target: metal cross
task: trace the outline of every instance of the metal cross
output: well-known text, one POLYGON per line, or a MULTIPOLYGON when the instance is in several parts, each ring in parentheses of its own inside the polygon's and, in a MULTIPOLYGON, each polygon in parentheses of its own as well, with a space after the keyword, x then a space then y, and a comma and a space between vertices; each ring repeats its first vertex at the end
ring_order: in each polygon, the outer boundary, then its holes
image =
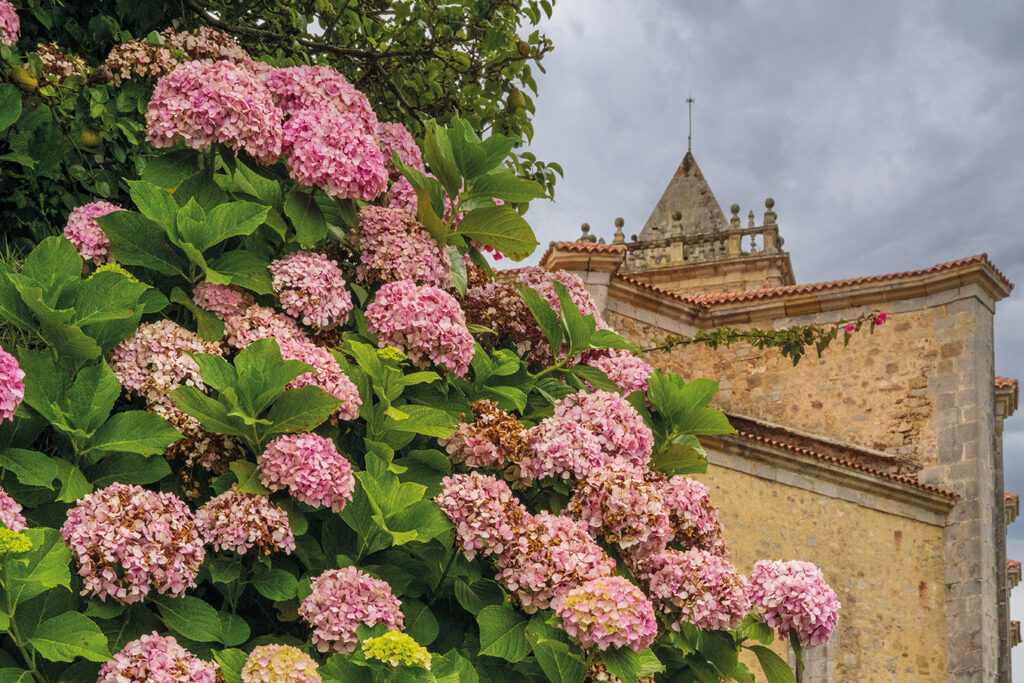
POLYGON ((696 100, 691 96, 686 99, 688 105, 689 115, 688 143, 688 152, 692 152, 692 105, 696 100))

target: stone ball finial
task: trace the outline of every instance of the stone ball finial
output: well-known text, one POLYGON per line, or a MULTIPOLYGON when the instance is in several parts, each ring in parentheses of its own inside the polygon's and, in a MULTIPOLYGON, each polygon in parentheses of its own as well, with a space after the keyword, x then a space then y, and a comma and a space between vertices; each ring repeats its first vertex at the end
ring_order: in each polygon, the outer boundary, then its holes
POLYGON ((681 220, 682 216, 681 212, 679 211, 674 211, 672 214, 672 219, 676 221, 677 221, 681 220))
POLYGON ((577 241, 584 242, 593 242, 597 239, 592 235, 589 234, 590 229, 590 225, 587 223, 582 223, 581 226, 582 235, 579 237, 577 241))
POLYGON ((731 213, 734 215, 738 215, 740 208, 739 204, 733 203, 730 208, 731 213))
POLYGON ((585 222, 581 224, 581 229, 584 234, 588 233, 590 229, 590 225, 589 224, 585 222))
POLYGON ((617 217, 614 222, 614 225, 618 228, 622 228, 624 225, 624 219, 621 217, 617 217))
POLYGON ((630 239, 631 239, 632 242, 634 242, 638 241, 638 237, 637 234, 632 234, 630 239))
POLYGON ((775 200, 773 198, 769 197, 765 199, 765 205, 769 210, 773 208, 775 204, 775 200))

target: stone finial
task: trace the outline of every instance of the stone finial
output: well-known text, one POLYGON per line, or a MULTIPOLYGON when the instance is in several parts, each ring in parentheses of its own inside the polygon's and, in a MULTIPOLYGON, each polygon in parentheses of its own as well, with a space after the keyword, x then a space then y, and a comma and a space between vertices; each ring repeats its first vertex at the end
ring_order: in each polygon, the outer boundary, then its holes
POLYGON ((730 225, 732 229, 740 229, 740 220, 739 215, 740 207, 737 203, 733 203, 730 208, 731 212, 730 225))
POLYGON ((593 243, 597 241, 595 236, 589 234, 590 228, 589 223, 583 223, 581 226, 582 235, 579 237, 577 241, 582 242, 586 242, 593 243))
POLYGON ((633 242, 637 242, 638 240, 638 235, 636 234, 632 234, 630 238, 630 241, 633 242))
POLYGON ((764 216, 764 224, 767 225, 775 224, 777 215, 773 210, 773 208, 775 203, 773 198, 769 197, 765 201, 766 210, 764 216))
POLYGON ((754 210, 750 210, 748 216, 748 228, 755 228, 755 215, 753 211, 754 210))
POLYGON ((622 229, 624 225, 624 221, 622 217, 617 217, 614 222, 616 228, 615 232, 613 236, 613 244, 623 244, 625 241, 625 237, 622 229))
POLYGON ((598 244, 604 245, 605 244, 606 244, 605 238, 602 237, 598 239, 598 244))

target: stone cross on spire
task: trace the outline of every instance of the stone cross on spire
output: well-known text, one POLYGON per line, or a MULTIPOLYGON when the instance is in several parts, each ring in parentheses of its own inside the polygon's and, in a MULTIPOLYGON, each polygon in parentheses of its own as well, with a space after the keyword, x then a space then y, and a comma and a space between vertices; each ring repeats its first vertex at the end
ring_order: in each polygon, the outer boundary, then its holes
POLYGON ((692 152, 692 105, 696 100, 691 96, 686 99, 688 106, 688 152, 692 152))

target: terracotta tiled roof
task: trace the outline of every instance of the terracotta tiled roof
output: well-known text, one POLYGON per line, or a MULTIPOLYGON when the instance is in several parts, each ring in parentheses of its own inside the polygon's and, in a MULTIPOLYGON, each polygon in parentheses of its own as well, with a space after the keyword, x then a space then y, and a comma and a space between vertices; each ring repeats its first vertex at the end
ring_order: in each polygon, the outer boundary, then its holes
POLYGON ((958 494, 930 485, 919 482, 916 478, 895 474, 888 473, 833 456, 822 454, 808 449, 784 442, 739 430, 738 435, 745 438, 788 450, 821 460, 860 471, 876 476, 892 480, 954 499, 959 498, 958 494))
POLYGON ((1000 376, 995 376, 995 386, 1000 389, 1007 388, 1012 388, 1018 384, 1018 380, 1011 378, 1000 376))
POLYGON ((695 298, 678 294, 650 284, 629 276, 616 274, 613 278, 656 294, 674 299, 691 305, 700 308, 701 304, 697 302, 695 298))
POLYGON ((625 244, 604 244, 588 242, 572 241, 563 241, 559 242, 551 242, 540 260, 541 264, 549 257, 552 251, 557 248, 558 250, 580 253, 615 253, 624 252, 627 247, 625 244))
POLYGON ((1007 569, 1019 569, 1021 566, 1021 562, 1007 558, 1007 569))
POLYGON ((694 297, 695 302, 705 305, 740 302, 769 298, 788 294, 809 293, 869 283, 899 280, 939 272, 975 263, 987 264, 1009 289, 1014 285, 990 262, 986 254, 981 254, 945 263, 935 265, 924 269, 848 279, 745 291, 703 295, 694 297))
POLYGON ((1012 493, 1008 492, 1004 492, 1004 500, 1009 501, 1013 501, 1018 499, 1018 498, 1017 494, 1012 493))

